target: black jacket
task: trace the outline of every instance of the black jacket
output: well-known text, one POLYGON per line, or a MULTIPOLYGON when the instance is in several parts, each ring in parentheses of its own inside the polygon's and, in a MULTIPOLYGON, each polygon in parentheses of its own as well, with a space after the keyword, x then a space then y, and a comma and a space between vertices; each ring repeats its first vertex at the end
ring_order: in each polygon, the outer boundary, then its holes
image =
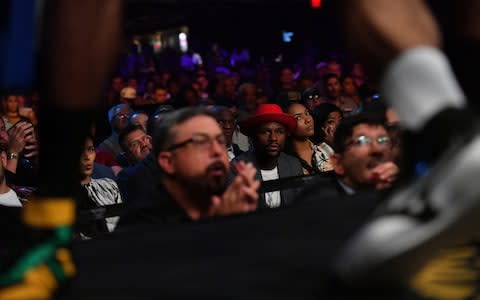
MULTIPOLYGON (((300 161, 296 158, 282 152, 278 159, 278 168, 279 178, 291 177, 296 176, 303 175, 302 167, 300 161)), ((238 161, 241 160, 247 162, 252 162, 257 169, 257 172, 255 178, 262 181, 260 170, 257 159, 255 155, 254 151, 249 151, 235 158, 234 161, 238 161)), ((293 203, 298 192, 298 189, 285 189, 280 191, 281 195, 281 202, 280 207, 288 206, 293 203)), ((265 209, 269 208, 266 202, 265 198, 265 194, 260 194, 258 209, 265 209)), ((235 175, 233 170, 229 178, 232 179, 235 175)))

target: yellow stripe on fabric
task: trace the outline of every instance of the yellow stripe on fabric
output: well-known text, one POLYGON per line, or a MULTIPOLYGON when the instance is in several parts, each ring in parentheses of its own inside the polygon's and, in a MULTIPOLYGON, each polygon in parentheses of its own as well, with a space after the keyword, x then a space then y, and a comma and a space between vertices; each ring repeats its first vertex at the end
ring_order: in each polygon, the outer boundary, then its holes
POLYGON ((33 227, 42 228, 54 228, 73 224, 75 217, 75 204, 72 198, 60 198, 32 199, 26 203, 22 211, 23 222, 33 227))
POLYGON ((475 249, 472 247, 458 247, 441 252, 437 257, 433 259, 427 264, 414 276, 410 282, 410 287, 421 296, 442 300, 458 300, 470 298, 476 292, 476 282, 479 277, 479 273, 468 263, 475 254, 475 249))
POLYGON ((59 248, 56 253, 56 257, 62 267, 63 270, 65 274, 69 277, 75 276, 76 270, 71 254, 69 250, 64 248, 59 248))
POLYGON ((27 299, 38 300, 45 300, 52 299, 54 291, 59 286, 53 274, 46 265, 41 265, 25 273, 24 281, 18 284, 6 288, 0 289, 0 299, 5 300, 23 300, 27 299))

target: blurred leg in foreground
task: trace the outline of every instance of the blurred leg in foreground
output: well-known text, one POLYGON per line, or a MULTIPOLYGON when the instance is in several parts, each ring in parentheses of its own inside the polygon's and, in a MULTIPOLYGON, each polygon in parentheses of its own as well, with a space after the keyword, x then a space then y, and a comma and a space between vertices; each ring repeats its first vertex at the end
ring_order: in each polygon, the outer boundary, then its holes
POLYGON ((74 275, 75 269, 68 248, 71 236, 71 227, 75 219, 75 206, 72 194, 74 185, 78 180, 78 162, 84 142, 93 120, 95 108, 100 101, 103 88, 116 59, 116 52, 120 37, 121 9, 123 3, 119 0, 98 1, 94 0, 48 0, 43 8, 38 79, 41 95, 39 130, 40 140, 40 168, 38 193, 23 207, 22 218, 26 232, 18 246, 15 257, 11 257, 9 262, 3 264, 0 279, 0 299, 49 299, 65 280, 74 275))

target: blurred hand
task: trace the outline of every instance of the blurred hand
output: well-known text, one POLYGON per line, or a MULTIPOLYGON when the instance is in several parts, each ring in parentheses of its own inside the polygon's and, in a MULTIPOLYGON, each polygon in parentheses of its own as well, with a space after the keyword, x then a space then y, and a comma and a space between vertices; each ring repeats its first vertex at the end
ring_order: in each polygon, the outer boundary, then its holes
POLYGON ((210 215, 219 215, 223 216, 250 212, 256 210, 258 203, 259 196, 257 191, 260 186, 260 181, 255 179, 256 169, 252 163, 237 162, 234 166, 238 174, 226 190, 221 196, 212 196, 212 206, 210 215))
POLYGON ((375 183, 375 189, 379 190, 384 189, 391 187, 397 176, 399 172, 398 166, 394 163, 389 161, 378 165, 372 170, 373 174, 372 178, 372 182, 375 183))
POLYGON ((34 129, 33 125, 27 122, 19 122, 13 127, 8 131, 9 143, 8 148, 10 152, 19 153, 23 151, 28 141, 35 137, 34 129))
POLYGON ((325 135, 325 139, 328 143, 332 144, 334 139, 334 135, 336 128, 336 126, 334 125, 330 125, 330 124, 328 125, 322 128, 322 129, 325 135))

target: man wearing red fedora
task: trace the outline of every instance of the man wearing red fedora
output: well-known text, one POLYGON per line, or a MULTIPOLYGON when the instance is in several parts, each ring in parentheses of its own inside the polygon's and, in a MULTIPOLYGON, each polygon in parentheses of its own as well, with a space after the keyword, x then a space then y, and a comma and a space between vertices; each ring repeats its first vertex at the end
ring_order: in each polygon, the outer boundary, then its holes
MULTIPOLYGON (((260 104, 256 110, 253 116, 240 123, 240 128, 241 132, 250 138, 253 146, 251 150, 235 158, 236 161, 240 160, 248 162, 252 162, 257 169, 256 179, 263 181, 273 180, 281 178, 303 175, 302 166, 298 159, 283 152, 286 136, 295 130, 297 125, 295 118, 283 112, 280 106, 276 104, 260 104)), ((260 194, 258 208, 260 209, 281 207, 290 205, 293 201, 298 191, 292 189, 278 191, 268 192, 260 194)))

